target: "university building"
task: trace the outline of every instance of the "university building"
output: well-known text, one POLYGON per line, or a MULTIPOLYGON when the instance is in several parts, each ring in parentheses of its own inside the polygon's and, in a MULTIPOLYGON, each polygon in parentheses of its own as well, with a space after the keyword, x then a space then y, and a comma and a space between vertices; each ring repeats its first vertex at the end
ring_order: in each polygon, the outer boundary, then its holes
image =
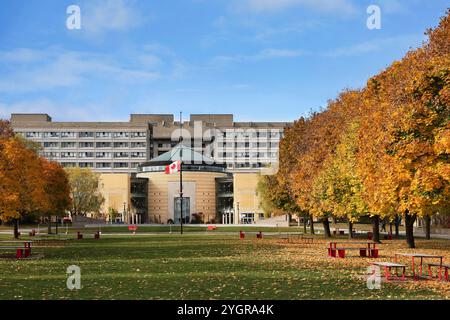
POLYGON ((54 122, 48 114, 11 114, 11 122, 15 132, 30 140, 41 144, 43 157, 59 162, 64 167, 89 168, 101 174, 101 187, 105 200, 102 211, 106 214, 112 207, 120 213, 120 220, 129 223, 179 223, 181 215, 180 208, 183 201, 183 216, 186 223, 222 223, 229 224, 261 222, 264 218, 260 208, 256 187, 260 175, 272 172, 277 169, 279 143, 285 129, 291 126, 291 122, 235 122, 232 114, 207 114, 191 115, 188 121, 176 121, 172 114, 131 114, 129 122, 54 122), (183 199, 179 197, 179 174, 168 175, 164 173, 165 166, 179 159, 183 164, 183 199))

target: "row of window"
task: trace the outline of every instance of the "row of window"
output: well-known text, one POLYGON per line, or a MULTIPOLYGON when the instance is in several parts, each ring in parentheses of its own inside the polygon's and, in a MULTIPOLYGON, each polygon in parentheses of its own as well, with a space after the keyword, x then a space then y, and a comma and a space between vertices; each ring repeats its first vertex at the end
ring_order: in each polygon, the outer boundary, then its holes
POLYGON ((249 148, 250 146, 253 148, 268 148, 266 147, 273 148, 278 148, 279 144, 279 142, 269 142, 271 143, 265 142, 252 142, 254 143, 246 142, 223 142, 219 144, 219 147, 230 148, 249 148))
POLYGON ((263 163, 237 163, 235 164, 228 164, 228 168, 232 169, 233 168, 262 168, 267 167, 267 164, 263 163))
POLYGON ((222 137, 233 138, 239 138, 260 137, 281 138, 282 136, 282 132, 277 130, 271 131, 260 131, 256 132, 252 130, 250 130, 246 132, 226 131, 222 133, 222 137))
POLYGON ((109 169, 116 168, 121 168, 125 169, 130 168, 136 168, 140 164, 138 163, 116 162, 115 163, 107 162, 91 163, 93 162, 81 162, 77 164, 76 162, 62 162, 61 165, 66 168, 76 167, 85 168, 109 169))
POLYGON ((115 143, 109 142, 96 142, 94 145, 94 142, 60 142, 62 143, 56 142, 44 142, 43 144, 44 148, 76 148, 78 145, 78 148, 94 148, 94 146, 97 148, 127 148, 131 146, 131 148, 141 148, 146 147, 146 142, 113 142, 115 143))
POLYGON ((249 157, 256 158, 266 158, 264 157, 273 158, 277 158, 278 154, 277 152, 249 152, 235 152, 237 153, 229 152, 219 152, 218 155, 219 158, 234 158, 232 157, 239 158, 251 158, 249 157))
POLYGON ((41 132, 28 132, 20 133, 27 138, 77 138, 75 137, 82 138, 130 138, 128 137, 135 138, 146 138, 146 132, 63 132, 59 131, 47 132, 41 132))
POLYGON ((73 152, 43 152, 42 155, 47 158, 131 158, 146 158, 146 152, 116 152, 112 153, 108 152, 79 152, 81 153, 73 152))

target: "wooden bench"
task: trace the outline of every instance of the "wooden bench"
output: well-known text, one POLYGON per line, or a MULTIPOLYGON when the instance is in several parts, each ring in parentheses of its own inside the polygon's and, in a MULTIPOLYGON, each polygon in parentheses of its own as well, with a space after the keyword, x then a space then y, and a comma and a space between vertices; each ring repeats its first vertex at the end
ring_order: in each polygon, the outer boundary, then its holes
POLYGON ((399 278, 398 273, 398 269, 401 268, 402 270, 402 275, 399 279, 404 280, 406 279, 406 274, 405 276, 406 270, 406 265, 396 263, 388 262, 375 262, 371 264, 374 266, 381 267, 384 269, 386 280, 386 281, 390 281, 391 277, 391 269, 394 268, 396 273, 397 278, 399 278))
POLYGON ((441 264, 437 263, 428 263, 428 271, 430 278, 433 278, 433 275, 432 268, 435 267, 439 268, 438 279, 441 280, 442 280, 442 271, 444 268, 444 277, 446 281, 449 281, 449 273, 450 265, 441 264))

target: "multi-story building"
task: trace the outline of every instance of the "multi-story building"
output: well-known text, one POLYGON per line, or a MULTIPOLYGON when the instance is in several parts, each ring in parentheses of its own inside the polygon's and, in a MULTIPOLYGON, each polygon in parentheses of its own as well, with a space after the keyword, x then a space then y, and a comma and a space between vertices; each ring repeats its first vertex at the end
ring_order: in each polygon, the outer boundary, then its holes
POLYGON ((65 167, 81 167, 104 173, 135 173, 139 164, 152 159, 170 150, 178 144, 180 135, 183 136, 183 144, 187 144, 194 150, 210 157, 219 163, 226 163, 229 170, 246 170, 262 168, 278 162, 278 146, 284 130, 292 124, 285 122, 234 122, 233 115, 191 115, 189 120, 182 123, 174 121, 174 115, 132 114, 129 122, 53 122, 48 114, 12 114, 11 120, 14 130, 25 137, 42 145, 42 156, 59 162, 65 167))
POLYGON ((104 212, 108 212, 110 207, 120 211, 122 218, 129 222, 176 223, 180 213, 177 209, 177 176, 170 177, 164 176, 164 163, 181 156, 172 153, 183 148, 192 155, 183 155, 182 160, 186 165, 185 195, 181 201, 188 203, 189 211, 184 213, 188 221, 196 221, 200 215, 203 222, 234 223, 252 223, 263 218, 256 189, 260 173, 266 168, 273 168, 277 166, 279 143, 285 129, 293 124, 286 122, 234 122, 233 115, 227 114, 215 115, 191 115, 189 121, 175 121, 173 115, 141 114, 132 114, 128 122, 55 122, 46 114, 12 114, 11 121, 14 131, 28 139, 41 144, 43 157, 60 162, 64 167, 90 168, 101 174, 101 189, 105 197, 104 212), (195 163, 195 159, 201 159, 200 163, 195 163))

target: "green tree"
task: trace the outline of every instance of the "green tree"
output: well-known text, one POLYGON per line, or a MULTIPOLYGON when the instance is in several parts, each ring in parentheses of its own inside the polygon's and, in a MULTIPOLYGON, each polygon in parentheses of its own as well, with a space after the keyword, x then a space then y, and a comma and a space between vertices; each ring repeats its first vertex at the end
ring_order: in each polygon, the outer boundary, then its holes
POLYGON ((94 214, 98 214, 104 201, 103 197, 99 190, 100 185, 99 184, 100 175, 89 169, 81 168, 67 168, 66 171, 68 175, 69 179, 71 203, 70 212, 73 216, 85 216, 90 213, 94 214))

